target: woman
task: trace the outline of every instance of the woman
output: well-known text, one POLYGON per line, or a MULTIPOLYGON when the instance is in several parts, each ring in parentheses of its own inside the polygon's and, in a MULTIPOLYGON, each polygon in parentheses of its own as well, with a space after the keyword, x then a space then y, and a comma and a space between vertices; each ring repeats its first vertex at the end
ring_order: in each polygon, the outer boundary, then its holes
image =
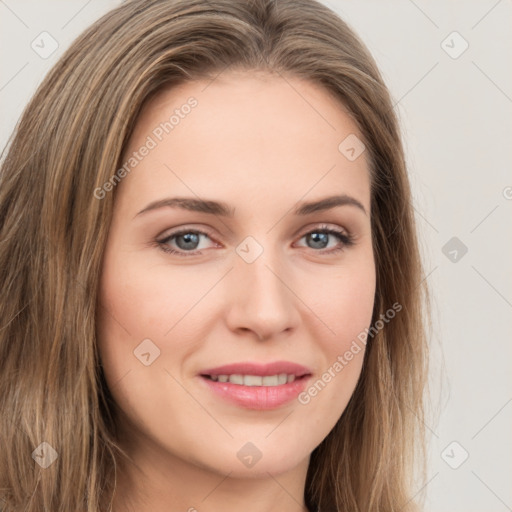
POLYGON ((0 365, 1 440, 0 487, 4 511, 153 511, 173 510, 413 511, 412 465, 416 448, 422 456, 422 400, 426 371, 426 337, 422 316, 427 304, 401 139, 390 97, 372 57, 348 26, 327 8, 311 0, 247 1, 134 0, 108 13, 80 36, 52 69, 23 114, 4 159, 0 176, 0 273, 4 299, 1 304, 0 365))

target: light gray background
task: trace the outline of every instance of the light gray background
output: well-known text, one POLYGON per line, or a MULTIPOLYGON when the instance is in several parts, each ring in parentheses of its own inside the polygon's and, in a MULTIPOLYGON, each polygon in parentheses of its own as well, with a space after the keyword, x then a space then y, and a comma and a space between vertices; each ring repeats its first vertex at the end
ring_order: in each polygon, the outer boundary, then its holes
MULTIPOLYGON (((489 0, 458 2, 414 0, 372 1, 323 0, 352 26, 374 54, 393 95, 402 125, 428 281, 434 293, 434 331, 432 339, 432 411, 427 422, 430 460, 427 480, 417 482, 417 494, 425 499, 427 512, 512 512, 512 393, 510 365, 512 358, 512 239, 510 229, 512 202, 512 175, 511 170, 512 114, 512 6, 510 0, 489 0), (457 245, 446 245, 455 236, 457 245), (461 243, 468 249, 464 255, 461 243), (461 464, 466 453, 470 456, 461 464)), ((0 97, 1 119, 0 144, 3 149, 19 115, 41 80, 72 40, 88 25, 121 2, 114 0, 0 0, 0 97), (42 48, 40 33, 47 31, 58 43, 57 51, 44 59, 30 47, 33 41, 42 48)))

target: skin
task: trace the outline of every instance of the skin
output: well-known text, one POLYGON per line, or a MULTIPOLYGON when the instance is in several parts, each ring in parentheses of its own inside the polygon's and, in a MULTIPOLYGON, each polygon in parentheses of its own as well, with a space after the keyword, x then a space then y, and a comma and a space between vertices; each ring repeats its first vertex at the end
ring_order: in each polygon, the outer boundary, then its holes
POLYGON ((117 186, 114 213, 106 247, 100 283, 98 329, 99 347, 106 380, 116 403, 120 427, 119 441, 134 462, 121 465, 114 512, 219 511, 305 511, 304 490, 310 454, 332 429, 343 412, 360 376, 364 348, 305 406, 296 399, 276 409, 261 411, 239 407, 223 400, 206 388, 198 375, 204 369, 239 361, 292 361, 311 368, 313 384, 347 350, 360 332, 370 325, 375 291, 375 267, 371 237, 370 184, 366 152, 351 162, 337 148, 350 133, 363 138, 341 103, 319 86, 297 78, 276 75, 227 71, 211 82, 190 82, 161 92, 146 105, 137 123, 125 156, 140 148, 155 128, 192 96, 199 102, 117 186), (166 206, 138 215, 152 201, 179 196, 223 201, 236 210, 233 219, 166 206), (292 214, 297 202, 319 200, 336 193, 351 196, 362 204, 366 212, 350 204, 304 216, 292 214), (195 246, 179 237, 166 241, 168 247, 186 254, 182 256, 165 253, 158 242, 180 228, 207 230, 212 236, 201 236, 195 246), (352 234, 354 244, 346 247, 335 235, 327 235, 322 246, 306 235, 325 226, 352 234), (161 354, 147 367, 133 353, 143 339, 151 339, 161 354), (252 264, 244 260, 235 249, 250 235, 264 251, 252 264), (263 456, 254 466, 246 467, 236 455, 247 442, 252 442, 263 456))

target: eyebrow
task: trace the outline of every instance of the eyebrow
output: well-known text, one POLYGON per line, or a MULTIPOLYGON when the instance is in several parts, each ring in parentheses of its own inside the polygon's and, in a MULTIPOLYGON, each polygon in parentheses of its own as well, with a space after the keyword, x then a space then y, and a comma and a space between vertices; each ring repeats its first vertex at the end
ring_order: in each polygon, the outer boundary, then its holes
MULTIPOLYGON (((166 198, 152 202, 136 214, 136 217, 151 211, 166 207, 178 208, 191 211, 232 218, 235 213, 235 209, 223 202, 217 201, 183 197, 176 197, 174 198, 166 198)), ((344 194, 327 197, 316 201, 299 203, 293 211, 294 215, 304 216, 342 206, 353 206, 368 214, 361 202, 350 196, 344 194)))

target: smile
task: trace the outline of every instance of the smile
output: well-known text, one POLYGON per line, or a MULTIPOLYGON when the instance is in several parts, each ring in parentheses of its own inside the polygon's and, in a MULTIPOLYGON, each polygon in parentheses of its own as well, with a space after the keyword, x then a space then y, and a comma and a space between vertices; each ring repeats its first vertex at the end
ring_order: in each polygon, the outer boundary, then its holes
POLYGON ((270 387, 283 385, 284 384, 293 382, 296 378, 295 374, 289 374, 284 373, 268 376, 232 374, 230 375, 225 374, 215 375, 207 375, 205 377, 218 382, 224 383, 228 382, 232 384, 247 386, 251 387, 254 386, 266 386, 270 387))

